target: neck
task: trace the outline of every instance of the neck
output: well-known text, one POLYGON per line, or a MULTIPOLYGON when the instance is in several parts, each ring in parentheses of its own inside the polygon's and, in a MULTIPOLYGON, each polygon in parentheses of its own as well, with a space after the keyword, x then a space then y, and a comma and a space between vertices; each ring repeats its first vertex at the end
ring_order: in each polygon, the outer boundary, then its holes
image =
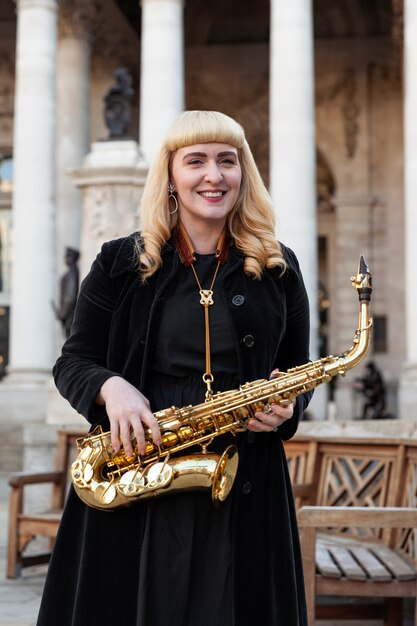
POLYGON ((187 266, 193 265, 196 259, 196 253, 203 254, 208 254, 213 253, 221 265, 227 262, 229 251, 229 239, 225 227, 217 236, 217 232, 209 231, 204 231, 204 239, 196 237, 200 244, 197 249, 194 243, 182 222, 178 222, 177 228, 175 234, 176 246, 182 263, 187 266))
POLYGON ((195 252, 202 254, 206 254, 215 253, 216 251, 218 241, 224 227, 224 223, 211 226, 210 228, 205 225, 200 228, 194 225, 189 225, 183 224, 193 245, 195 252))

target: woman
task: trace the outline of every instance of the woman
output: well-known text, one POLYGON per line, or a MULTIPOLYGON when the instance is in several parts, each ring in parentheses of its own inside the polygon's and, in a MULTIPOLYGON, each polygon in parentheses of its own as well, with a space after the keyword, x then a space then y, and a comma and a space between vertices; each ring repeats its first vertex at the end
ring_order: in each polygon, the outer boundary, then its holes
MULTIPOLYGON (((218 112, 185 111, 169 130, 149 172, 142 202, 143 233, 106 243, 81 287, 72 330, 53 371, 58 389, 91 424, 110 428, 113 447, 132 453, 131 432, 135 434, 140 452, 144 449, 144 428, 149 428, 156 445, 161 435, 153 410, 204 402, 205 397, 308 361, 308 302, 295 254, 275 241, 272 206, 239 123, 218 112)), ((239 449, 239 468, 231 494, 221 506, 215 508, 206 492, 181 493, 143 502, 110 513, 89 508, 70 492, 47 578, 37 626, 112 625, 120 620, 127 626, 253 626, 307 626, 297 526, 282 440, 293 436, 309 398, 307 393, 288 407, 273 405, 249 420, 245 434, 217 436, 209 449, 221 451, 233 440, 239 449)))

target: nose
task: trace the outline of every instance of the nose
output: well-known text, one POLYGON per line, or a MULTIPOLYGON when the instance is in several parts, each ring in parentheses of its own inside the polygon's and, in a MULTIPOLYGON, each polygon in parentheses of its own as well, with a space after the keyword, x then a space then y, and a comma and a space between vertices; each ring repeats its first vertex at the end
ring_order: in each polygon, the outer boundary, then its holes
POLYGON ((216 161, 208 161, 205 176, 205 181, 212 183, 217 183, 221 181, 223 177, 220 167, 216 161))

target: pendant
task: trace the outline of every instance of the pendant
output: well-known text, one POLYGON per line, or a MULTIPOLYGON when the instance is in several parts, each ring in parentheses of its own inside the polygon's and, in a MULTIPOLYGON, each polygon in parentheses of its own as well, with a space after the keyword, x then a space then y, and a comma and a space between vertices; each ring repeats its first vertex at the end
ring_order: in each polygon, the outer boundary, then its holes
POLYGON ((214 304, 213 297, 213 290, 206 290, 202 289, 199 291, 200 295, 200 303, 204 306, 208 306, 214 304))

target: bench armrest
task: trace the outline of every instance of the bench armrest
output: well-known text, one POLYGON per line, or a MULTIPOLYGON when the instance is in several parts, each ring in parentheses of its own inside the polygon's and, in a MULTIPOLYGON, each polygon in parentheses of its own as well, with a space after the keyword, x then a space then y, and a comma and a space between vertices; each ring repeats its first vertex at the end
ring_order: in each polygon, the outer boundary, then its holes
POLYGON ((343 526, 369 528, 412 528, 417 527, 417 508, 401 507, 354 507, 316 506, 303 506, 298 513, 298 523, 300 528, 325 528, 343 526))
POLYGON ((58 484, 62 481, 64 477, 64 473, 61 471, 51 471, 49 472, 41 472, 37 473, 21 472, 13 474, 9 477, 9 485, 14 488, 19 488, 25 485, 47 483, 53 483, 58 484))

